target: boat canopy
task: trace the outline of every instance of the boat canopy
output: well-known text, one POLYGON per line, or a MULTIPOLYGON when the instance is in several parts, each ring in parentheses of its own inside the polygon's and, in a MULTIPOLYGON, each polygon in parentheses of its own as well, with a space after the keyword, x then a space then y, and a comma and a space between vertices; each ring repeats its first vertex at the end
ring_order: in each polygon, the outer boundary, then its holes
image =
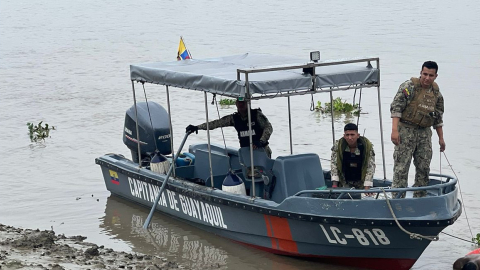
POLYGON ((378 86, 379 74, 378 68, 374 68, 370 65, 369 60, 375 61, 375 58, 367 59, 362 59, 363 63, 353 60, 347 60, 315 63, 296 58, 263 54, 247 54, 205 59, 190 59, 181 61, 165 62, 153 62, 130 65, 131 80, 144 83, 150 83, 200 91, 232 97, 245 97, 246 92, 252 95, 258 94, 262 96, 283 94, 295 92, 309 91, 315 89, 346 87, 378 86))

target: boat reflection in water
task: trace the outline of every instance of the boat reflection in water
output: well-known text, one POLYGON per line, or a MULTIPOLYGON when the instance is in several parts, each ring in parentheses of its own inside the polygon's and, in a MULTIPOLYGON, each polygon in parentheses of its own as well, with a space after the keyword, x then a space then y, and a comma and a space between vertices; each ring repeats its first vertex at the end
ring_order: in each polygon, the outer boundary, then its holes
POLYGON ((110 196, 107 201, 103 222, 100 226, 109 234, 116 238, 126 242, 131 246, 133 252, 154 255, 168 258, 174 257, 177 262, 190 268, 197 269, 204 267, 212 266, 221 267, 227 264, 228 255, 226 251, 216 247, 211 244, 201 236, 189 230, 189 226, 181 223, 163 215, 159 215, 152 220, 151 227, 148 231, 143 229, 143 225, 148 214, 146 209, 112 196, 110 196))
POLYGON ((151 222, 151 228, 144 230, 143 225, 148 213, 148 209, 114 196, 107 197, 105 215, 100 226, 108 235, 127 243, 131 248, 133 252, 164 257, 169 260, 173 260, 186 267, 192 269, 212 268, 217 269, 249 269, 282 270, 311 269, 315 267, 321 267, 326 270, 337 270, 354 269, 311 261, 279 256, 240 245, 231 241, 196 228, 165 215, 155 215, 151 222))

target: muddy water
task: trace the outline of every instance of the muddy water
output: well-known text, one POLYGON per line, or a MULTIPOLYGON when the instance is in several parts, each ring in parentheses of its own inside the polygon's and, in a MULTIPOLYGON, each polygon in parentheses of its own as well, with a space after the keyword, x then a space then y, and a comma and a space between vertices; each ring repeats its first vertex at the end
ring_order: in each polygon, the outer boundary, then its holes
MULTIPOLYGON (((480 132, 477 108, 480 80, 480 36, 477 1, 467 0, 459 4, 444 0, 420 4, 409 0, 385 5, 384 1, 323 1, 321 5, 313 2, 271 1, 186 1, 182 2, 164 1, 156 3, 144 1, 42 1, 6 0, 0 2, 0 85, 2 89, 0 121, 2 135, 0 139, 0 223, 28 228, 50 229, 69 235, 86 235, 90 241, 120 250, 155 254, 160 253, 199 268, 208 263, 217 263, 221 267, 231 269, 304 269, 321 266, 325 269, 345 269, 267 254, 221 239, 171 219, 156 215, 153 221, 156 229, 147 234, 139 228, 148 211, 114 198, 106 191, 100 170, 93 160, 102 154, 112 152, 131 155, 121 140, 124 113, 132 104, 129 63, 175 60, 179 36, 183 35, 193 57, 200 58, 254 52, 266 52, 307 58, 310 50, 321 50, 323 60, 367 56, 381 57, 381 101, 384 129, 387 178, 391 176, 393 147, 389 142, 390 130, 389 105, 399 84, 409 78, 418 75, 422 61, 435 60, 440 64, 438 82, 446 101, 445 126, 446 152, 451 168, 435 147, 432 171, 453 174, 451 167, 459 177, 468 220, 474 234, 480 231, 480 194, 477 178, 479 172, 477 139, 480 132), (29 141, 26 123, 43 121, 57 128, 45 143, 33 144, 29 141)), ((292 98, 294 153, 314 152, 327 159, 332 141, 330 118, 309 111, 311 97, 292 98)), ((203 94, 172 89, 171 98, 177 147, 187 124, 204 122, 203 94)), ((468 243, 441 234, 441 240, 430 245, 413 269, 447 268, 456 258, 472 249, 468 243)), ((270 141, 274 156, 288 153, 287 99, 277 99, 253 103, 255 107, 261 107, 274 126, 274 133, 270 141)), ((383 177, 376 91, 363 90, 362 103, 365 112, 360 119, 363 133, 373 141, 377 154, 377 177, 383 177)), ((462 214, 461 219, 444 231, 464 239, 470 237, 466 215, 462 214)), ((159 86, 146 86, 149 99, 165 105, 165 90, 159 86)), ((344 123, 357 120, 351 116, 336 116, 335 132, 338 137, 344 123)), ((226 145, 237 146, 235 131, 225 129, 226 145)), ((189 138, 187 144, 205 141, 205 132, 189 138)), ((353 92, 334 94, 351 102, 353 92)), ((329 98, 327 94, 314 96, 314 101, 326 102, 329 98)), ((220 116, 232 112, 234 108, 220 107, 220 116)), ((214 141, 221 143, 221 131, 212 133, 214 141)), ((209 117, 217 115, 216 106, 209 106, 209 117)), ((322 165, 328 168, 329 162, 322 159, 322 165)), ((435 134, 432 141, 437 145, 437 138, 435 134)))

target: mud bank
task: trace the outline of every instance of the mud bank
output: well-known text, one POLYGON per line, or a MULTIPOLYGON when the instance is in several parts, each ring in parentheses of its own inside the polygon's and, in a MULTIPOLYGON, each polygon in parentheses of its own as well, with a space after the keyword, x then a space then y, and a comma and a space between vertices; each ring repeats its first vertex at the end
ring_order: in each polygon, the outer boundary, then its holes
MULTIPOLYGON (((138 269, 147 270, 160 269, 164 270, 175 269, 190 269, 175 262, 169 261, 165 258, 154 256, 113 251, 113 249, 107 248, 83 241, 87 238, 80 236, 74 236, 68 237, 62 234, 57 235, 54 231, 45 231, 26 229, 22 229, 0 224, 0 269, 50 269, 54 270, 71 269, 124 269, 133 270, 138 269)), ((212 265, 211 269, 219 268, 212 265)))

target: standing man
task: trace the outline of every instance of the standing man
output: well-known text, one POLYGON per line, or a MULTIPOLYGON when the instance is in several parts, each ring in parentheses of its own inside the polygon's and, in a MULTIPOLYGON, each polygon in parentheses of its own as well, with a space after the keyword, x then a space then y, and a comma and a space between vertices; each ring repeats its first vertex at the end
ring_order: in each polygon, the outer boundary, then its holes
POLYGON ((350 123, 345 125, 343 138, 337 140, 332 148, 331 161, 331 171, 332 187, 354 187, 357 189, 362 189, 369 190, 373 185, 373 176, 375 172, 375 155, 372 143, 366 138, 359 135, 357 125, 350 123))
MULTIPOLYGON (((394 156, 394 167, 393 188, 407 187, 408 183, 408 172, 412 157, 416 170, 414 187, 426 186, 429 181, 430 164, 432 157, 432 133, 431 126, 435 129, 439 139, 440 151, 443 152, 446 146, 443 136, 443 123, 444 101, 438 86, 434 81, 437 77, 438 67, 437 63, 432 61, 428 61, 423 63, 419 78, 412 78, 401 84, 397 93, 391 105, 392 128, 391 139, 395 145, 394 156)), ((426 191, 418 191, 414 193, 414 197, 422 197, 426 195, 426 191)))
MULTIPOLYGON (((237 112, 223 117, 220 119, 211 121, 208 123, 210 131, 211 130, 221 127, 234 126, 237 131, 240 144, 240 147, 249 147, 250 143, 249 135, 248 116, 248 109, 247 102, 242 98, 237 98, 236 102, 237 112)), ((268 141, 273 131, 272 125, 260 109, 251 109, 252 140, 254 149, 259 148, 265 148, 268 157, 271 157, 272 152, 268 145, 268 141)), ((207 130, 207 123, 204 123, 197 126, 191 125, 187 126, 186 132, 198 132, 198 130, 207 130)))

